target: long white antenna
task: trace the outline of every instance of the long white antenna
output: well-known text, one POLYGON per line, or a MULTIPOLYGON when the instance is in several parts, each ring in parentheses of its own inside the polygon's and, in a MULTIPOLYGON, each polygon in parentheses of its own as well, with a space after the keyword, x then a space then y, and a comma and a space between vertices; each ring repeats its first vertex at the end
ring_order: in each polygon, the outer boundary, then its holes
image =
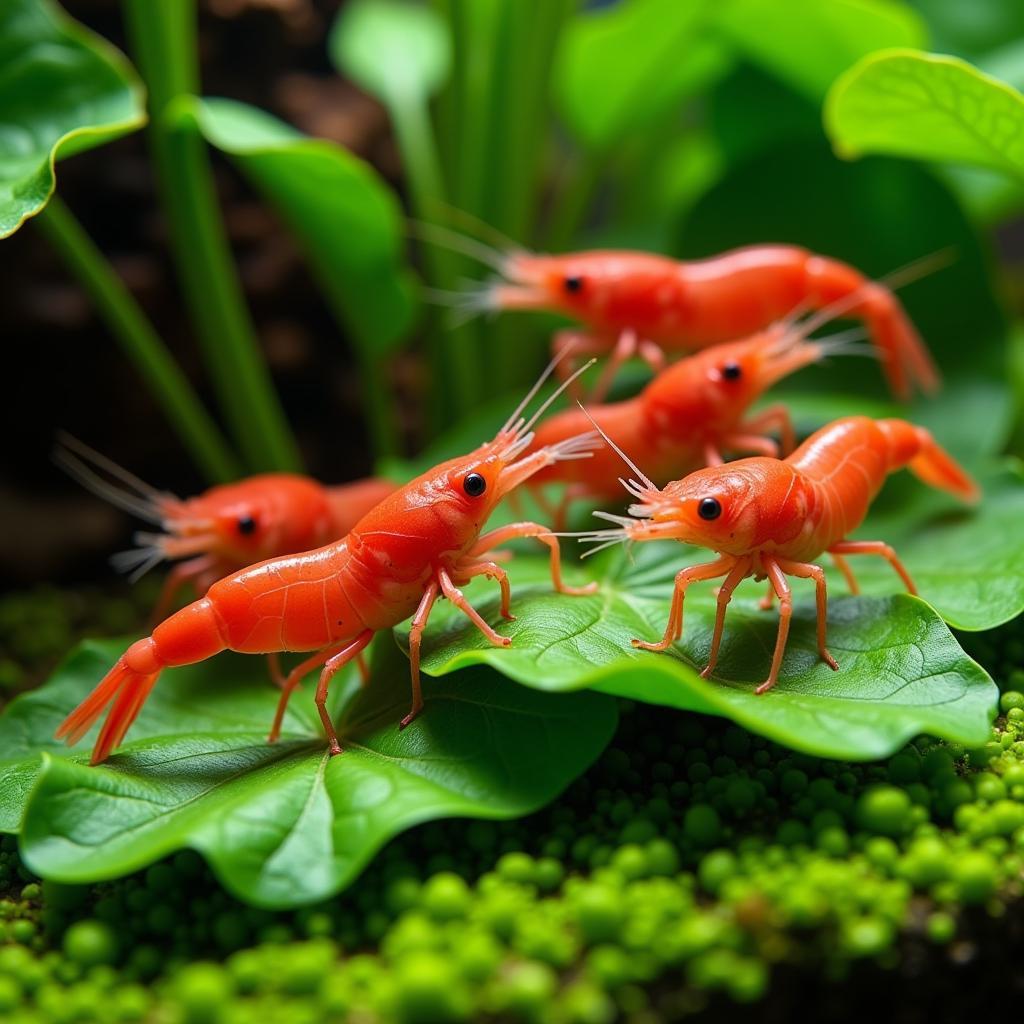
MULTIPOLYGON (((655 484, 605 432, 581 402, 577 402, 580 408, 607 444, 614 450, 645 487, 655 491, 660 490, 655 484)), ((629 481, 639 488, 634 481, 629 481)))

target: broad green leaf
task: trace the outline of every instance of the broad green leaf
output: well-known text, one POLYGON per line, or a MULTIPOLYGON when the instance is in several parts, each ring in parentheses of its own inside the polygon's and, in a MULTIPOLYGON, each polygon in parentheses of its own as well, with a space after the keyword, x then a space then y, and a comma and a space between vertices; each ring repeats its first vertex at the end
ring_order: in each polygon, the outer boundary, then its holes
POLYGON ((772 740, 813 755, 847 759, 872 759, 889 755, 917 733, 928 733, 973 746, 985 742, 998 693, 987 673, 964 654, 941 619, 924 601, 901 594, 894 579, 869 589, 891 596, 848 598, 834 582, 829 608, 828 646, 841 665, 836 673, 820 662, 816 652, 813 596, 797 580, 795 611, 779 685, 761 697, 752 691, 767 676, 778 617, 756 607, 764 586, 744 582, 729 608, 718 669, 713 680, 702 680, 697 672, 707 660, 715 611, 712 584, 696 585, 687 594, 683 642, 666 655, 635 651, 630 638, 658 639, 664 630, 675 573, 683 566, 709 560, 710 553, 667 543, 635 546, 635 565, 619 553, 590 568, 602 585, 597 595, 568 599, 552 594, 544 558, 518 555, 510 564, 515 622, 501 620, 496 596, 474 587, 469 596, 483 616, 514 643, 508 648, 493 648, 454 608, 438 607, 425 636, 423 664, 427 672, 442 675, 472 664, 486 663, 529 687, 560 691, 589 687, 643 701, 725 717, 772 740))
MULTIPOLYGON (((166 672, 125 748, 102 767, 88 767, 84 750, 69 758, 45 753, 43 769, 25 814, 20 850, 32 869, 47 878, 73 883, 101 880, 132 872, 184 846, 201 851, 227 888, 241 898, 266 907, 294 906, 325 898, 352 882, 380 846, 403 829, 440 817, 508 818, 532 812, 553 798, 594 760, 612 736, 616 720, 615 701, 597 694, 540 694, 481 669, 427 685, 425 713, 402 733, 396 725, 409 703, 408 663, 387 639, 377 648, 372 685, 355 696, 338 718, 345 753, 329 759, 312 702, 312 678, 296 697, 281 742, 270 747, 264 739, 276 698, 260 658, 222 657, 199 666, 166 672)), ((15 703, 1 722, 10 731, 23 730, 21 751, 37 760, 62 712, 86 692, 97 676, 84 670, 88 660, 98 669, 113 662, 122 647, 109 641, 80 651, 40 692, 15 703)))
POLYGON ((305 247, 324 288, 362 348, 372 352, 391 349, 409 330, 414 308, 412 277, 402 262, 404 231, 400 206, 391 190, 370 166, 334 143, 305 136, 261 110, 225 98, 191 101, 179 114, 193 118, 209 143, 229 154, 284 216, 305 247))
POLYGON ((863 56, 883 47, 920 47, 926 45, 927 33, 923 20, 908 6, 895 0, 768 0, 731 0, 717 6, 716 25, 744 55, 816 102, 821 99, 837 76, 863 56))
POLYGON ((579 14, 566 28, 555 66, 555 98, 560 114, 572 132, 587 149, 602 151, 664 114, 722 74, 730 64, 729 49, 707 32, 711 4, 708 0, 624 0, 612 7, 579 14))
MULTIPOLYGON (((898 296, 944 374, 947 386, 969 378, 1005 379, 1005 318, 989 281, 987 252, 954 196, 924 168, 911 163, 877 158, 851 163, 837 159, 824 140, 792 139, 760 150, 735 165, 691 209, 676 229, 675 255, 695 259, 756 242, 789 242, 845 262, 877 280, 931 254, 948 251, 953 262, 899 289, 898 296)), ((878 366, 868 359, 844 357, 802 372, 791 381, 794 388, 825 393, 842 392, 873 398, 889 397, 878 366)))
POLYGON ((42 211, 55 187, 54 165, 57 159, 90 149, 139 127, 146 121, 144 99, 139 79, 122 55, 101 38, 70 19, 51 0, 3 0, 0 11, 0 239, 13 233, 26 219, 42 211))
POLYGON ((353 0, 345 5, 331 32, 329 46, 334 62, 362 88, 390 106, 404 104, 412 98, 425 99, 435 93, 443 84, 450 71, 451 45, 445 24, 437 13, 426 4, 401 0, 353 0))
POLYGON ((876 153, 977 165, 995 169, 1024 181, 1024 95, 957 58, 895 50, 870 55, 845 73, 833 86, 825 106, 825 126, 838 152, 847 157, 876 153))

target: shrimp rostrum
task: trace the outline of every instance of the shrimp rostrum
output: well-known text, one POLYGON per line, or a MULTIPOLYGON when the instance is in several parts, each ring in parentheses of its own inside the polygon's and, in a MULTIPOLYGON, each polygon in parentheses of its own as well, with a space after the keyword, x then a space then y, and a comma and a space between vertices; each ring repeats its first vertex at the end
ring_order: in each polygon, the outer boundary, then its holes
POLYGON ((780 617, 776 643, 768 676, 755 692, 764 693, 777 683, 793 609, 789 576, 813 580, 816 590, 818 652, 831 669, 839 668, 826 647, 826 584, 824 572, 814 561, 823 553, 831 554, 854 594, 859 588, 846 560, 847 555, 876 554, 890 563, 910 593, 917 593, 914 583, 892 548, 882 541, 851 540, 848 535, 860 525, 887 475, 905 466, 922 481, 972 504, 980 495, 976 484, 924 429, 898 419, 874 420, 862 416, 837 420, 812 435, 785 460, 755 457, 703 469, 660 489, 623 455, 635 475, 625 485, 635 499, 628 517, 594 513, 617 524, 616 529, 596 531, 584 538, 607 544, 622 541, 676 540, 714 550, 719 556, 711 562, 682 569, 676 576, 667 627, 660 641, 632 640, 633 647, 663 652, 682 637, 684 598, 690 584, 725 577, 719 590, 709 661, 702 674, 707 679, 715 669, 728 605, 738 584, 747 577, 769 581, 770 591, 761 607, 770 607, 775 596, 780 600, 780 617))
POLYGON ((434 603, 443 595, 462 611, 495 646, 509 646, 512 640, 497 633, 468 602, 460 588, 478 575, 498 581, 501 595, 500 614, 511 620, 509 579, 492 550, 514 538, 536 538, 549 547, 553 582, 561 594, 591 593, 596 585, 576 589, 563 584, 558 540, 541 524, 522 522, 483 532, 489 516, 502 498, 553 462, 588 457, 601 440, 591 432, 524 455, 532 439, 532 427, 557 392, 527 421, 522 411, 538 390, 539 382, 494 438, 469 454, 446 461, 392 493, 356 523, 346 538, 309 552, 266 560, 214 583, 205 596, 172 615, 126 651, 89 696, 63 721, 56 734, 72 745, 110 708, 93 750, 92 764, 102 762, 122 740, 164 668, 197 663, 225 650, 248 653, 311 652, 285 679, 269 738, 277 740, 289 698, 306 674, 321 667, 315 702, 333 755, 342 750, 326 704, 329 684, 336 672, 365 649, 375 633, 413 617, 409 640, 413 706, 399 725, 407 726, 422 708, 419 662, 422 635, 434 603))

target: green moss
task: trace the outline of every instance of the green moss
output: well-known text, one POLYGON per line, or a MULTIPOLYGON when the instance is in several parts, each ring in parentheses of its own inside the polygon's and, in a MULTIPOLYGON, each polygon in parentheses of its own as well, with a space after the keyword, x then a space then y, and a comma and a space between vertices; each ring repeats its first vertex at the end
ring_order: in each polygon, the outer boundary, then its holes
POLYGON ((976 915, 999 914, 1020 892, 1024 854, 1024 707, 1011 698, 984 749, 971 752, 923 738, 881 764, 841 764, 800 757, 718 720, 626 704, 616 745, 551 808, 518 822, 444 822, 416 829, 389 845, 348 894, 291 914, 242 906, 224 893, 198 855, 186 851, 131 878, 89 888, 39 883, 19 863, 13 838, 0 840, 0 1015, 14 1022, 171 1020, 183 1024, 232 1024, 258 1019, 302 1022, 341 1019, 453 1022, 482 1019, 585 1024, 684 1016, 712 997, 745 1004, 764 997, 780 964, 835 978, 860 961, 891 967, 911 936, 940 953, 976 915))

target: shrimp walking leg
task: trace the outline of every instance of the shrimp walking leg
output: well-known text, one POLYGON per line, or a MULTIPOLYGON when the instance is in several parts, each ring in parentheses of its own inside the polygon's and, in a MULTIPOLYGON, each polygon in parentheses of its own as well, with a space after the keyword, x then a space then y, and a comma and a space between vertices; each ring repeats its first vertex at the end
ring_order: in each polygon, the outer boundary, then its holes
POLYGON ((779 430, 781 457, 787 457, 795 447, 795 431, 789 411, 786 407, 780 404, 776 404, 768 407, 750 419, 743 422, 741 428, 744 434, 760 434, 764 431, 775 428, 779 430))
POLYGON ((779 445, 770 438, 744 433, 726 435, 722 440, 721 445, 725 450, 740 451, 773 458, 779 457, 779 445))
POLYGON ((751 558, 740 558, 735 563, 719 589, 717 597, 716 617, 708 663, 701 673, 702 678, 709 679, 716 665, 724 626, 724 622, 727 608, 736 587, 750 572, 751 558))
POLYGON ((611 352, 589 396, 589 402, 594 403, 602 401, 613 383, 615 376, 622 364, 635 356, 638 350, 639 339, 635 331, 628 330, 623 331, 611 352))
POLYGON ((500 635, 488 624, 472 606, 465 597, 463 593, 454 583, 446 570, 442 569, 437 573, 442 593, 471 620, 492 645, 505 648, 511 644, 511 639, 500 635))
POLYGON ((792 576, 813 580, 816 588, 817 636, 817 644, 820 657, 833 670, 838 670, 839 666, 826 647, 827 624, 827 592, 825 575, 821 567, 813 564, 799 562, 777 557, 777 563, 782 571, 792 576))
POLYGON ((410 724, 423 708, 423 702, 420 675, 420 652, 423 632, 431 610, 439 594, 439 583, 433 579, 427 586, 411 622, 409 638, 409 648, 411 672, 412 702, 410 712, 399 722, 399 730, 403 729, 410 724))
POLYGON ((682 635, 683 617, 683 606, 686 590, 691 583, 723 576, 727 574, 737 560, 732 556, 723 556, 713 562, 687 568, 680 571, 676 576, 668 623, 662 641, 651 643, 634 638, 630 641, 634 648, 652 651, 665 651, 682 635))
MULTIPOLYGON (((557 331, 552 342, 552 357, 555 362, 555 374, 560 383, 566 382, 578 368, 577 357, 595 356, 604 355, 612 345, 611 340, 606 337, 575 329, 557 331)), ((575 399, 579 399, 581 395, 578 383, 573 383, 569 388, 569 395, 575 399)))
POLYGON ((774 686, 777 681, 786 645, 792 613, 792 594, 784 573, 775 561, 764 555, 762 559, 766 571, 779 599, 779 623, 776 644, 768 677, 762 684, 755 689, 755 694, 761 695, 774 686))
POLYGON ((458 584, 463 584, 472 578, 482 575, 489 579, 494 579, 498 581, 501 594, 501 601, 500 614, 507 620, 514 620, 515 616, 510 612, 511 591, 507 573, 493 561, 485 561, 469 565, 457 567, 458 584))
MULTIPOLYGON (((319 651, 305 659, 292 669, 280 682, 281 692, 268 740, 272 744, 277 741, 279 737, 284 715, 291 696, 302 680, 311 670, 324 664, 328 659, 348 646, 347 642, 342 644, 332 646, 319 651)), ((274 660, 280 673, 279 662, 275 656, 274 660)))
POLYGON ((877 541, 842 541, 828 549, 830 554, 841 556, 851 554, 873 554, 878 555, 886 559, 900 577, 910 594, 917 595, 917 589, 913 580, 891 546, 883 542, 877 541))
POLYGON ((209 572, 214 567, 214 559, 206 554, 178 563, 171 568, 163 584, 156 604, 150 617, 151 629, 167 617, 175 599, 182 587, 191 581, 196 584, 197 596, 201 596, 198 578, 209 572))
POLYGON ((550 529, 532 522, 521 522, 498 528, 482 535, 471 550, 469 555, 476 556, 485 555, 492 549, 514 538, 534 538, 549 547, 551 572, 554 587, 560 593, 577 596, 592 594, 598 589, 598 583, 592 583, 582 587, 573 587, 565 584, 562 579, 561 570, 560 548, 558 538, 552 535, 550 529))
POLYGON ((830 555, 836 568, 843 576, 849 590, 852 595, 858 595, 860 592, 859 584, 846 558, 839 554, 837 554, 833 551, 830 555))
POLYGON ((329 741, 329 755, 334 756, 343 752, 338 740, 335 729, 326 705, 330 680, 338 670, 355 657, 369 644, 373 636, 373 630, 364 630, 357 638, 327 660, 321 673, 316 692, 315 703, 329 741))
POLYGON ((635 356, 639 356, 656 375, 666 366, 665 355, 658 345, 648 339, 640 339, 633 330, 626 330, 621 334, 588 398, 591 403, 601 402, 609 390, 620 367, 627 361, 635 356))
MULTIPOLYGON (((268 669, 273 683, 280 688, 284 688, 287 680, 280 666, 279 652, 272 652, 267 655, 268 669)), ((361 684, 364 688, 370 684, 370 672, 364 656, 361 652, 356 658, 356 662, 360 677, 361 684)))

